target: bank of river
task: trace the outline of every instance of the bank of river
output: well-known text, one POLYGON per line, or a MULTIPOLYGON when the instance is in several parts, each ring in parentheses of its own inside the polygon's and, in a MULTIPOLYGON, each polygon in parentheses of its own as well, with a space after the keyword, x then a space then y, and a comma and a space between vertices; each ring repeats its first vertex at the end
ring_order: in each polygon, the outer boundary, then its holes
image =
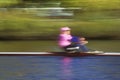
POLYGON ((13 12, 9 12, 11 11, 4 13, 5 12, 0 12, 0 39, 3 40, 25 39, 56 39, 59 33, 59 30, 61 27, 68 26, 71 28, 73 36, 74 35, 81 36, 85 36, 86 38, 95 39, 120 39, 120 19, 120 14, 119 16, 120 10, 118 9, 113 10, 112 8, 112 10, 88 11, 90 10, 84 11, 79 11, 74 14, 73 18, 67 19, 64 17, 53 19, 55 18, 48 18, 36 17, 30 13, 28 15, 23 10, 21 15, 19 12, 13 10, 13 12), (50 26, 49 24, 50 22, 50 26))
MULTIPOLYGON (((61 51, 58 46, 57 43, 57 41, 0 41, 0 51, 3 52, 1 51, 6 52, 15 52, 13 51, 17 52, 15 51, 20 52, 25 52, 23 51, 28 52, 34 52, 49 51, 61 51)), ((92 49, 101 50, 108 52, 120 52, 120 40, 91 40, 90 39, 89 44, 87 44, 88 47, 92 49)))

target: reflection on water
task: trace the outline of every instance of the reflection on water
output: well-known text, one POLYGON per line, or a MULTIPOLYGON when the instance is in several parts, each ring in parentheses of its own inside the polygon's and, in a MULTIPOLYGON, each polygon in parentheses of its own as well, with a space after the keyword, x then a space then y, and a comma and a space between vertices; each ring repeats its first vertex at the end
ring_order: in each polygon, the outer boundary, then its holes
POLYGON ((62 73, 62 76, 63 80, 73 80, 71 79, 73 76, 71 69, 71 66, 72 68, 71 63, 72 59, 68 57, 64 57, 62 60, 62 66, 61 64, 62 70, 61 69, 62 73))
POLYGON ((112 80, 116 79, 114 80, 118 80, 120 79, 119 74, 120 74, 118 69, 120 68, 119 59, 120 61, 119 57, 89 57, 79 58, 74 58, 66 57, 64 58, 63 58, 62 62, 64 62, 60 65, 62 65, 62 71, 61 69, 62 73, 62 80, 112 80), (116 59, 118 58, 118 60, 116 59))
MULTIPOLYGON (((38 52, 43 51, 61 51, 58 46, 57 43, 57 41, 0 41, 0 51, 9 51, 7 52, 16 51, 25 52, 23 51, 27 52, 26 51, 30 52, 31 50, 31 52, 38 51, 38 52)), ((109 52, 120 52, 120 40, 91 40, 87 45, 90 49, 101 50, 109 52)))
POLYGON ((0 80, 120 80, 120 61, 120 57, 114 56, 97 56, 77 57, 55 57, 49 56, 51 57, 39 56, 5 56, 1 56, 0 59, 0 80))

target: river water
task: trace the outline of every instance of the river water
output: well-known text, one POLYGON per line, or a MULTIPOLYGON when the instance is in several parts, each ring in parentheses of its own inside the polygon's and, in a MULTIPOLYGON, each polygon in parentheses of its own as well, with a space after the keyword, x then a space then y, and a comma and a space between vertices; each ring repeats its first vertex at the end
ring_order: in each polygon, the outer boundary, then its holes
MULTIPOLYGON (((50 51, 60 51, 60 49, 57 44, 57 41, 41 41, 37 40, 39 41, 0 41, 0 52, 35 52, 50 51)), ((88 44, 87 45, 90 49, 99 50, 101 50, 107 52, 120 52, 120 40, 90 40, 88 44)))
POLYGON ((61 57, 57 56, 57 57, 52 56, 48 57, 42 56, 1 56, 0 59, 0 80, 120 80, 120 57, 118 56, 96 56, 78 57, 61 57))
MULTIPOLYGON (((75 57, 53 56, 0 56, 0 80, 120 80, 120 56, 89 56, 79 57, 75 57)), ((57 46, 56 42, 52 41, 3 41, 1 42, 0 43, 0 51, 42 51, 59 51, 59 49, 57 46)), ((111 52, 120 52, 120 45, 119 40, 105 41, 97 41, 93 40, 95 41, 89 41, 89 45, 88 46, 95 49, 98 49, 111 52)))

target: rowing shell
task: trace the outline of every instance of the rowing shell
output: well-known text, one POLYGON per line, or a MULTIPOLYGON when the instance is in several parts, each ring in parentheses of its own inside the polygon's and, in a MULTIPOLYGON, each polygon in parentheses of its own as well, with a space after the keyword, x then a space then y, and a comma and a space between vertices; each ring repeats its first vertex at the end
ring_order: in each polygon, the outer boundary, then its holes
POLYGON ((79 56, 77 57, 82 56, 120 56, 120 53, 111 52, 101 53, 72 53, 58 52, 0 52, 0 56, 70 56, 75 57, 79 56))

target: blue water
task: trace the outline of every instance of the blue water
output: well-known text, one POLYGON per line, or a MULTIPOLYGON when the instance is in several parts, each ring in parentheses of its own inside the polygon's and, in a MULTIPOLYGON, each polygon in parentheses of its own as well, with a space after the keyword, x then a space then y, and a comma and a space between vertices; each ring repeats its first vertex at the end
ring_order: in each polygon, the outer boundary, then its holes
POLYGON ((120 80, 120 56, 96 56, 78 57, 55 57, 49 56, 51 57, 39 56, 0 56, 0 80, 120 80))

